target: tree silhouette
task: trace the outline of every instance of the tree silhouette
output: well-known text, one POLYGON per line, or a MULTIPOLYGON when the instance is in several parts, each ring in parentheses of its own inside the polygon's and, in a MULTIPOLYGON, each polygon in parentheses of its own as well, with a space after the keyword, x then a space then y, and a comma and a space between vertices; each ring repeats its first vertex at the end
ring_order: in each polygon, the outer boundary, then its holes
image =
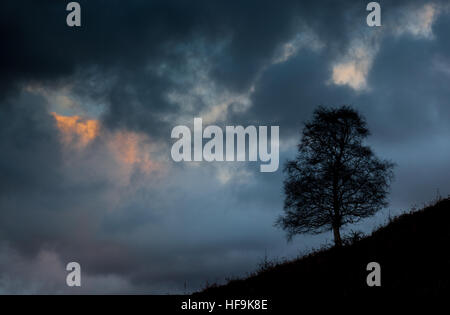
POLYGON ((365 119, 355 110, 346 106, 341 107, 328 109, 320 106, 315 112, 312 121, 307 122, 302 132, 302 138, 298 148, 298 154, 295 160, 287 162, 284 170, 287 176, 284 182, 285 201, 284 206, 284 214, 278 218, 276 225, 287 231, 288 240, 295 234, 307 233, 317 234, 333 229, 335 245, 340 247, 342 243, 340 229, 343 225, 356 222, 375 213, 387 204, 386 199, 390 183, 393 177, 393 163, 376 157, 370 147, 363 145, 363 140, 370 134, 367 128, 365 119))

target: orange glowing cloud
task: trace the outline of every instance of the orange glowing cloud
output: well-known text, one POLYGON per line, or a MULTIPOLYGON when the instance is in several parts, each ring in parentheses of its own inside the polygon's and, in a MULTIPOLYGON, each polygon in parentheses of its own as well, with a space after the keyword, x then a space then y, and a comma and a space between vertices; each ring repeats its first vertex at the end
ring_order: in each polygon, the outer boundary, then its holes
MULTIPOLYGON (((96 138, 101 136, 98 148, 96 149, 107 150, 119 167, 115 170, 121 172, 123 178, 128 178, 136 167, 142 172, 148 174, 154 171, 161 170, 161 163, 154 161, 151 157, 151 152, 154 152, 155 144, 151 142, 148 136, 144 134, 125 130, 121 130, 113 132, 105 130, 100 134, 101 122, 94 119, 86 119, 79 116, 64 116, 53 112, 52 115, 56 121, 57 127, 61 135, 61 140, 67 149, 74 148, 82 154, 84 148, 96 138)), ((72 154, 74 151, 68 151, 72 154)))
POLYGON ((100 126, 98 120, 88 119, 83 119, 79 116, 63 116, 53 112, 52 114, 56 121, 58 128, 62 135, 62 139, 63 143, 67 145, 71 144, 75 144, 79 147, 84 147, 97 137, 99 133, 100 126))
POLYGON ((124 165, 129 167, 138 166, 140 170, 146 173, 149 173, 155 170, 159 169, 159 164, 151 160, 150 154, 151 146, 146 136, 145 135, 127 131, 117 131, 110 139, 108 143, 110 150, 113 152, 116 159, 124 165))

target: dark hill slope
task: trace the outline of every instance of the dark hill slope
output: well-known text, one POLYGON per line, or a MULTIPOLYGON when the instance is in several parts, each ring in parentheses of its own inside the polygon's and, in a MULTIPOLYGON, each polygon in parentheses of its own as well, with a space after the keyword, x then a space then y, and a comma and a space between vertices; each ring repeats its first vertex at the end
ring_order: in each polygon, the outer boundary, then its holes
POLYGON ((333 248, 316 252, 296 260, 280 264, 245 279, 230 281, 227 285, 210 287, 194 295, 207 296, 286 296, 293 295, 300 297, 307 295, 353 296, 366 293, 413 294, 432 294, 448 292, 450 287, 450 199, 446 198, 419 211, 402 215, 394 219, 387 225, 377 230, 367 237, 341 248, 333 248), (367 264, 374 261, 381 265, 381 288, 367 287, 366 278, 369 273, 366 269, 367 264))

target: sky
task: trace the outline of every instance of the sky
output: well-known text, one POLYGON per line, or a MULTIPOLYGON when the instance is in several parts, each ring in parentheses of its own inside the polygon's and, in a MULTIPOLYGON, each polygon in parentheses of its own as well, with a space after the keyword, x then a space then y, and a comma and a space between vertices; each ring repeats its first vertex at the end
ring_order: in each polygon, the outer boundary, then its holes
POLYGON ((287 243, 285 232, 273 226, 283 207, 283 163, 295 157, 301 129, 318 106, 350 105, 364 115, 372 135, 366 140, 379 157, 397 163, 387 209, 357 225, 345 227, 344 234, 354 229, 369 233, 395 215, 450 193, 450 91, 448 83, 450 79, 450 6, 447 1, 380 1, 382 27, 368 27, 366 1, 210 1, 122 1, 112 0, 80 1, 82 27, 66 26, 66 1, 4 1, 0 2, 0 293, 20 294, 141 293, 151 294, 188 293, 201 289, 208 283, 224 283, 226 279, 244 276, 254 271, 264 259, 290 259, 332 243, 332 234, 299 235, 287 243), (172 127, 179 125, 192 126, 194 117, 202 117, 204 125, 280 126, 280 168, 274 173, 261 173, 257 162, 174 162, 170 157, 172 127), (66 286, 66 264, 72 261, 81 263, 82 286, 77 288, 66 286))

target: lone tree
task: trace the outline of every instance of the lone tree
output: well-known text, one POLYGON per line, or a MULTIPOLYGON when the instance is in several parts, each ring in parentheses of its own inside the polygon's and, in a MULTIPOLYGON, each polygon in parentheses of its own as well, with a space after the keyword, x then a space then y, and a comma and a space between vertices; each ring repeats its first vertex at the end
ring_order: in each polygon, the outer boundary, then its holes
POLYGON ((276 225, 287 231, 288 240, 294 235, 305 233, 317 234, 333 229, 335 246, 341 246, 342 242, 340 234, 340 229, 343 225, 356 222, 375 213, 387 204, 386 199, 390 183, 393 177, 393 163, 376 157, 370 147, 363 145, 363 140, 370 134, 364 118, 355 110, 346 106, 328 109, 320 106, 315 112, 312 121, 307 122, 302 132, 302 138, 298 148, 298 155, 295 160, 287 162, 284 170, 287 176, 284 182, 285 201, 284 206, 284 214, 277 220, 276 225))

